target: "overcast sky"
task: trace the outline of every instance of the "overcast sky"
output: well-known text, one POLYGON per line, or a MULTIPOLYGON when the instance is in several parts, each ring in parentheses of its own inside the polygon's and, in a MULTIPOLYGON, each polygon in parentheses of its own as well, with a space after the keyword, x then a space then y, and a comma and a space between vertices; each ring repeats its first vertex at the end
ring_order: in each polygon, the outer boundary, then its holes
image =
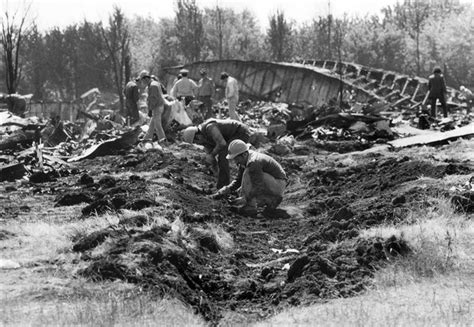
MULTIPOLYGON (((3 6, 18 8, 27 3, 31 3, 30 16, 35 17, 40 29, 44 30, 57 26, 61 28, 73 23, 81 22, 85 18, 90 22, 106 21, 113 8, 114 4, 119 6, 125 12, 126 16, 131 18, 135 15, 150 16, 156 19, 163 17, 174 18, 175 0, 0 0, 3 6)), ((255 14, 259 21, 260 26, 265 29, 268 25, 268 17, 277 10, 283 11, 287 17, 300 22, 307 21, 314 17, 325 16, 330 12, 334 15, 341 16, 345 13, 351 15, 379 14, 381 9, 389 5, 393 5, 404 0, 195 0, 201 8, 208 7, 215 7, 217 4, 222 7, 230 7, 238 11, 247 8, 255 14)), ((461 0, 461 2, 472 3, 474 0, 461 0)))

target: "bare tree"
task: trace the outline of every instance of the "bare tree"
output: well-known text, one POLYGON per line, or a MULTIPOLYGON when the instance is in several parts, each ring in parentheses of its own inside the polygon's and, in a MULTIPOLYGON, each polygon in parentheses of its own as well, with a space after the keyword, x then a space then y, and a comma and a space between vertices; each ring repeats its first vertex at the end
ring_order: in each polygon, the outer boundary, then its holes
POLYGON ((21 72, 20 55, 23 43, 23 39, 25 35, 25 27, 26 21, 31 4, 30 3, 22 14, 19 14, 19 9, 12 14, 6 8, 1 21, 1 41, 3 49, 3 54, 2 54, 6 75, 5 74, 7 90, 8 94, 16 93, 21 77, 21 72))
POLYGON ((113 72, 112 76, 115 87, 120 100, 120 104, 121 112, 123 113, 125 109, 123 93, 122 91, 125 83, 127 81, 126 76, 130 71, 130 67, 126 67, 130 64, 130 36, 124 14, 120 8, 114 5, 114 12, 109 18, 109 29, 102 28, 101 33, 108 55, 110 58, 113 72))

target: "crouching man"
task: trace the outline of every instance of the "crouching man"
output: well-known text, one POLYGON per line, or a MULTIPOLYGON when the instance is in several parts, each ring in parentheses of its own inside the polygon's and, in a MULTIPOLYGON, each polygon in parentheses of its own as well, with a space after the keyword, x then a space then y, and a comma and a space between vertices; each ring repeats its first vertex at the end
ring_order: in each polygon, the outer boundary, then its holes
POLYGON ((240 198, 236 201, 240 205, 238 212, 245 215, 254 216, 257 214, 257 207, 265 207, 266 211, 275 209, 282 201, 287 182, 287 176, 281 165, 273 158, 265 154, 250 150, 250 144, 244 142, 240 140, 234 140, 229 145, 227 159, 233 159, 239 167, 239 172, 236 180, 227 186, 223 187, 211 197, 217 198, 236 190, 240 187, 240 198))

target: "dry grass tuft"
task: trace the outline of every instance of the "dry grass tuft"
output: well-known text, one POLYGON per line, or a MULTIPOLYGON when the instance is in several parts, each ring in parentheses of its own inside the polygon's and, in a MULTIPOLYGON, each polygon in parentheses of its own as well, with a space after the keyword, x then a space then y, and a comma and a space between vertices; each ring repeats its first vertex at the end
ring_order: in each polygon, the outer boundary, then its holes
POLYGON ((26 326, 36 325, 43 326, 158 326, 206 326, 205 322, 199 316, 192 314, 192 310, 176 300, 164 299, 159 299, 149 294, 130 295, 126 293, 106 292, 96 292, 85 297, 56 299, 51 301, 39 301, 31 302, 28 306, 24 306, 22 301, 11 301, 0 308, 0 321, 2 325, 9 326, 17 325, 26 326))

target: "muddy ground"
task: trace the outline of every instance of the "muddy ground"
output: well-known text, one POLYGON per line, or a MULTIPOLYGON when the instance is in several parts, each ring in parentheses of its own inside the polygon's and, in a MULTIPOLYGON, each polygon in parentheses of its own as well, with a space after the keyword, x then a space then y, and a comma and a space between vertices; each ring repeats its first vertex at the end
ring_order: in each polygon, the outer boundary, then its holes
MULTIPOLYGON (((415 181, 421 176, 437 179, 453 174, 468 176, 474 172, 473 162, 451 162, 422 161, 392 152, 365 152, 345 160, 334 156, 313 140, 298 141, 298 154, 279 156, 271 152, 271 143, 263 145, 259 150, 266 151, 281 162, 289 177, 287 192, 280 209, 270 214, 259 213, 256 218, 242 216, 234 212, 229 199, 211 200, 214 178, 209 168, 204 163, 202 150, 194 146, 174 143, 161 151, 143 151, 134 149, 115 155, 80 161, 61 173, 29 181, 28 193, 53 197, 56 207, 82 205, 81 214, 67 219, 80 219, 92 215, 112 214, 120 216, 120 223, 88 233, 74 240, 72 251, 80 253, 77 273, 92 280, 121 280, 137 284, 159 295, 170 294, 190 305, 212 323, 217 323, 230 311, 259 319, 271 315, 285 307, 325 301, 332 298, 354 296, 369 287, 374 271, 393 258, 410 254, 411 250, 403 239, 364 239, 358 236, 361 229, 382 224, 401 224, 412 209, 433 206, 429 199, 440 196, 452 197, 450 193, 433 183, 428 187, 406 182, 415 181)), ((22 208, 13 205, 4 207, 4 219, 13 219, 23 210, 29 210, 28 204, 22 208)), ((327 146, 333 152, 334 142, 327 146)))

